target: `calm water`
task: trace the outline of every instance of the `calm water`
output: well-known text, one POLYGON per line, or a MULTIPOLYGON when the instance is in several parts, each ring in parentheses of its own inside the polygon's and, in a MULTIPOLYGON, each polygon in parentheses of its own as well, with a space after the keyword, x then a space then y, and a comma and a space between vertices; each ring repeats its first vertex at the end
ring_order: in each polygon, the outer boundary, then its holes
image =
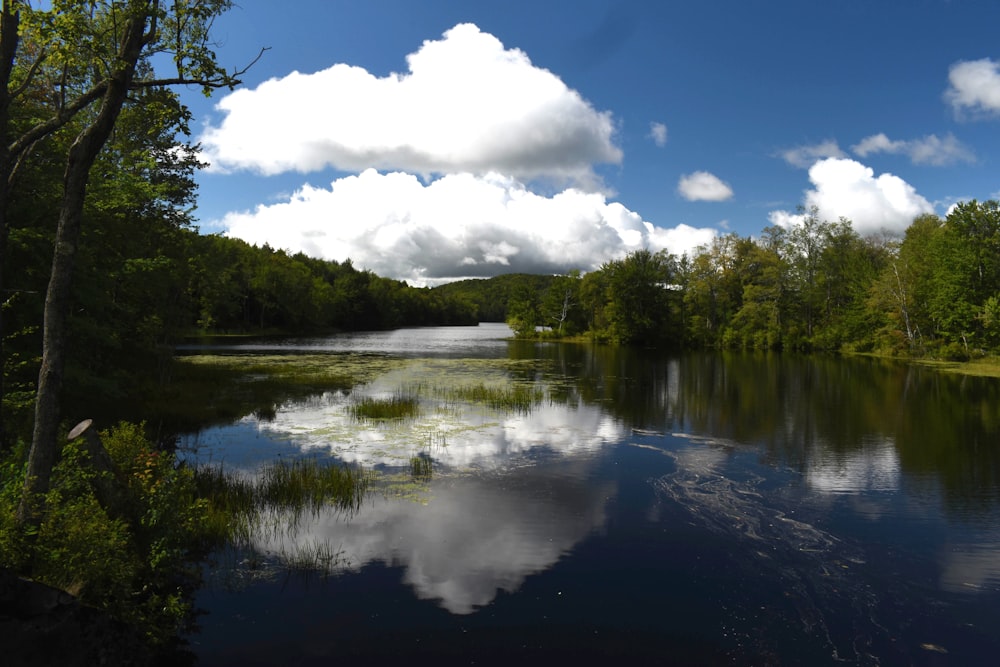
POLYGON ((360 464, 380 472, 379 486, 356 515, 322 514, 258 538, 252 565, 216 570, 197 602, 206 612, 190 641, 201 665, 376 664, 416 658, 423 664, 552 664, 557 659, 629 661, 622 664, 993 665, 1000 654, 1000 381, 953 376, 876 360, 741 354, 662 355, 652 352, 505 341, 505 326, 425 329, 242 346, 237 352, 324 352, 332 365, 368 358, 389 364, 371 383, 277 404, 264 418, 248 417, 184 438, 183 457, 252 471, 264 460, 306 456, 360 464), (399 424, 358 423, 349 407, 362 397, 402 395, 419 396, 420 415, 399 424), (531 388, 536 399, 529 410, 506 410, 461 398, 454 387, 531 388), (323 573, 290 571, 281 563, 297 550, 334 556, 323 573), (430 478, 410 475, 413 456, 432 460, 430 478))

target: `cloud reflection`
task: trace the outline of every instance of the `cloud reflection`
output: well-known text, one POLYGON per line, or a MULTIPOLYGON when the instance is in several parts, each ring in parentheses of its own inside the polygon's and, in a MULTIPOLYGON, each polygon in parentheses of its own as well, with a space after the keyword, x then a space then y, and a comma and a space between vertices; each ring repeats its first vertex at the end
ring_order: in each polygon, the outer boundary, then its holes
POLYGON ((515 481, 502 476, 434 479, 427 505, 378 496, 347 523, 331 512, 300 523, 294 537, 281 536, 259 539, 255 546, 265 552, 294 553, 298 545, 328 543, 341 551, 351 569, 359 569, 375 561, 405 568, 404 580, 420 598, 436 600, 452 614, 467 614, 490 603, 499 591, 515 592, 528 576, 548 569, 585 537, 605 525, 605 502, 618 491, 613 483, 592 484, 585 475, 569 476, 562 461, 558 478, 536 469, 519 475, 515 481))
POLYGON ((956 544, 948 545, 944 558, 941 586, 945 591, 956 593, 967 593, 981 591, 985 589, 1000 590, 1000 536, 995 536, 992 540, 983 543, 969 544, 956 544))
MULTIPOLYGON (((429 454, 437 465, 453 468, 502 467, 533 450, 543 448, 565 455, 595 452, 605 444, 619 442, 628 435, 629 429, 597 406, 585 404, 581 399, 559 402, 544 400, 526 412, 492 410, 485 406, 428 396, 421 398, 421 412, 418 417, 400 422, 364 423, 351 416, 349 407, 360 396, 390 397, 402 387, 419 386, 432 373, 451 368, 452 364, 430 365, 414 364, 401 371, 388 373, 376 382, 354 393, 328 392, 310 400, 282 405, 270 420, 257 422, 257 430, 269 440, 287 443, 304 452, 328 452, 347 462, 370 466, 399 466, 408 463, 409 457, 418 452, 429 454)), ((491 375, 478 369, 477 381, 502 385, 509 380, 501 374, 491 375)), ((246 426, 255 421, 252 416, 243 420, 246 426)))
MULTIPOLYGON (((308 553, 311 545, 327 545, 345 558, 352 569, 379 562, 404 568, 404 580, 422 599, 432 599, 454 614, 468 614, 491 602, 499 591, 515 592, 529 575, 545 571, 605 522, 605 503, 618 492, 614 482, 595 482, 591 473, 603 445, 624 440, 629 429, 596 406, 574 399, 555 401, 547 397, 527 411, 498 411, 482 404, 440 397, 433 389, 444 371, 453 387, 473 380, 493 386, 509 386, 512 378, 502 371, 423 360, 386 374, 353 392, 332 392, 280 406, 267 421, 246 417, 238 428, 256 428, 258 440, 307 454, 323 453, 390 474, 408 469, 411 455, 431 456, 435 475, 421 494, 426 503, 391 495, 375 495, 347 522, 334 511, 310 518, 276 522, 296 528, 256 537, 253 546, 263 553, 284 554, 308 553), (352 416, 350 407, 363 396, 387 398, 402 391, 420 395, 420 416, 396 422, 364 422, 352 416), (531 456, 531 466, 522 465, 531 456)), ((201 447, 198 456, 211 456, 211 450, 201 447)))

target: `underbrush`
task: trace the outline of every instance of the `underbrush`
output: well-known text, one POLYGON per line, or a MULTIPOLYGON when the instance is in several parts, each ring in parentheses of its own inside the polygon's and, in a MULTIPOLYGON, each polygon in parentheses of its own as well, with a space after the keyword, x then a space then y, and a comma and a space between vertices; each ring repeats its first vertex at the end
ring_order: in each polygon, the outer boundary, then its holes
POLYGON ((175 464, 173 455, 154 449, 146 438, 142 425, 124 423, 100 434, 116 472, 98 472, 93 468, 82 437, 65 445, 52 474, 50 489, 44 496, 42 519, 37 527, 17 525, 16 517, 25 471, 23 450, 17 451, 3 463, 3 483, 0 492, 0 566, 71 593, 82 602, 107 611, 114 618, 141 632, 149 646, 160 649, 171 643, 191 620, 190 594, 199 583, 198 559, 212 544, 212 532, 207 530, 208 501, 198 496, 193 470, 175 464), (95 491, 102 478, 114 485, 115 495, 100 502, 95 491))
POLYGON ((346 511, 358 509, 371 477, 361 470, 311 461, 281 462, 264 467, 257 476, 247 478, 215 467, 197 470, 177 462, 173 453, 156 449, 145 436, 143 424, 123 423, 99 435, 113 463, 111 472, 98 472, 92 464, 83 437, 65 445, 52 475, 50 490, 44 496, 39 526, 21 526, 16 519, 25 473, 25 448, 16 449, 0 466, 0 567, 65 591, 139 632, 152 655, 170 649, 193 621, 192 595, 201 582, 201 564, 212 550, 245 543, 265 524, 264 517, 282 517, 282 523, 331 504, 346 511))

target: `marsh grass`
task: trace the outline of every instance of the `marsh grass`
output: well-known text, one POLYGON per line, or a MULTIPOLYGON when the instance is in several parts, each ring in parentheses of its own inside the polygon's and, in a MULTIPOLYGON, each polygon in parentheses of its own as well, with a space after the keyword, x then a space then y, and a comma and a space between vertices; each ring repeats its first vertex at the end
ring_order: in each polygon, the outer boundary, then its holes
POLYGON ((544 394, 540 388, 520 384, 504 386, 480 384, 463 386, 442 389, 440 393, 448 400, 455 401, 464 401, 483 405, 500 412, 527 413, 544 399, 544 394))
POLYGON ((365 396, 349 406, 350 415, 360 421, 400 421, 418 417, 420 413, 420 407, 419 400, 416 396, 408 394, 395 394, 388 398, 381 398, 365 396))
POLYGON ((207 466, 196 469, 195 477, 201 497, 208 498, 211 510, 210 521, 219 544, 249 544, 258 535, 293 530, 304 515, 316 516, 330 507, 347 514, 359 510, 374 476, 362 469, 341 465, 325 464, 315 459, 280 461, 263 466, 255 476, 250 477, 226 471, 220 466, 207 466))
POLYGON ((276 407, 290 400, 299 400, 325 391, 338 390, 347 392, 400 365, 402 361, 355 354, 260 355, 256 354, 205 354, 176 357, 170 384, 147 408, 179 431, 190 431, 215 423, 229 423, 251 413, 272 415, 276 407))
POLYGON ((433 475, 433 461, 428 455, 417 455, 410 458, 410 465, 411 477, 415 480, 429 480, 433 475))

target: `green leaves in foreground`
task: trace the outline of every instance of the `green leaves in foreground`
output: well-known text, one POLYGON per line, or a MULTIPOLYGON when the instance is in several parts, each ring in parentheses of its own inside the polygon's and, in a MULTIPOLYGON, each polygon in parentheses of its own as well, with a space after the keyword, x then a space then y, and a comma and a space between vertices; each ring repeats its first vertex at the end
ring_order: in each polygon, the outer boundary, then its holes
POLYGON ((142 425, 124 423, 100 435, 115 467, 115 474, 95 471, 81 439, 66 444, 53 471, 51 486, 44 499, 44 512, 38 529, 25 533, 14 522, 18 493, 25 472, 15 456, 4 464, 4 479, 0 492, 0 566, 77 595, 83 602, 101 608, 140 632, 150 647, 166 646, 190 619, 190 593, 199 582, 197 562, 209 545, 208 502, 197 495, 193 470, 177 465, 173 455, 158 450, 145 438, 142 425), (112 478, 118 493, 99 502, 94 484, 102 477, 112 478))

